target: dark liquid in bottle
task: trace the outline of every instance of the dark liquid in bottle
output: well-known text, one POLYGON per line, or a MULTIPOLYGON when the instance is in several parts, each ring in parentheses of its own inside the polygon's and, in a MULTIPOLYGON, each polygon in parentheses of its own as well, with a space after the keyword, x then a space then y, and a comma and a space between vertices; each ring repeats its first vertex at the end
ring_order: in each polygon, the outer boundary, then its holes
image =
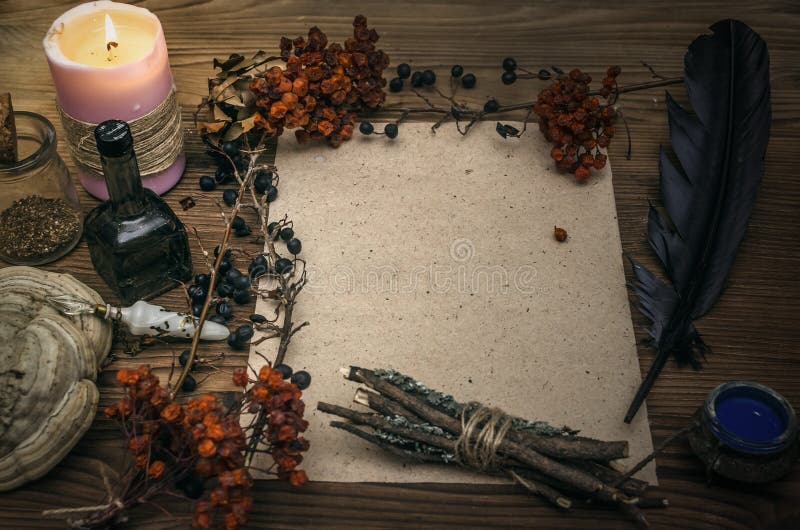
POLYGON ((109 193, 110 200, 94 209, 87 218, 85 233, 94 267, 100 275, 120 296, 124 304, 131 304, 140 299, 149 299, 188 281, 192 273, 191 255, 185 227, 168 205, 152 191, 142 188, 141 179, 133 150, 133 141, 126 123, 111 120, 97 126, 95 133, 109 193))

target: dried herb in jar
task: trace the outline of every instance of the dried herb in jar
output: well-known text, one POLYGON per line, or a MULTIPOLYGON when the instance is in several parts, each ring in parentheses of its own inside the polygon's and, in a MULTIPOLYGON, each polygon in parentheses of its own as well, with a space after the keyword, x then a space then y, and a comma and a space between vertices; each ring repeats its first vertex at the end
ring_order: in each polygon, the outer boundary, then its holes
POLYGON ((36 195, 31 195, 13 202, 11 206, 0 213, 0 254, 13 259, 29 259, 42 258, 60 251, 72 244, 78 236, 81 229, 79 215, 69 203, 59 198, 49 199, 36 195))

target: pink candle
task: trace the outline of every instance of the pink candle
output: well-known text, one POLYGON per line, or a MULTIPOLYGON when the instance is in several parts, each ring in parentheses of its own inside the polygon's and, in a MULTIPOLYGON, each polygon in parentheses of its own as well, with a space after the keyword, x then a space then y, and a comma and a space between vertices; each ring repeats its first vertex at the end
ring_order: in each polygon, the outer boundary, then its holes
MULTIPOLYGON (((133 120, 150 112, 162 103, 174 88, 163 31, 158 18, 147 9, 104 0, 80 5, 66 12, 55 20, 44 39, 44 47, 54 82, 59 103, 65 113, 78 120, 96 124, 108 119, 133 120)), ((182 152, 167 170, 150 175, 143 175, 143 185, 160 195, 170 189, 181 179, 185 164, 185 156, 182 152)), ((108 195, 103 177, 79 165, 78 172, 81 183, 88 192, 98 198, 107 199, 108 195)))

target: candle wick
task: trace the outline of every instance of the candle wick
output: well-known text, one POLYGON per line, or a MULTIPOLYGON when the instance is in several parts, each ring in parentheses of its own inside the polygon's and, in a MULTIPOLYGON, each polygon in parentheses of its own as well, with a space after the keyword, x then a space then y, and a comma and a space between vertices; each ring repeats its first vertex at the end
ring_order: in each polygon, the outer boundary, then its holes
POLYGON ((114 58, 114 56, 111 50, 118 47, 118 43, 114 41, 108 41, 107 44, 108 57, 108 61, 112 61, 114 58))

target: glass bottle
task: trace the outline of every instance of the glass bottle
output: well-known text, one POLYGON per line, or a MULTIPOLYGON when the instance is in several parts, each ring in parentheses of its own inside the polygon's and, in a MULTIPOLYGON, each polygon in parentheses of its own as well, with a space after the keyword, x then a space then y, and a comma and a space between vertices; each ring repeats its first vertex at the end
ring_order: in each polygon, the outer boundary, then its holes
POLYGON ((126 122, 110 119, 95 127, 95 137, 102 164, 110 199, 90 212, 87 218, 85 234, 94 267, 107 284, 118 293, 124 304, 131 304, 140 299, 150 299, 191 279, 192 267, 188 239, 184 226, 169 206, 151 190, 143 188, 134 150, 131 132, 126 122))
POLYGON ((53 126, 46 118, 32 112, 14 111, 17 137, 18 162, 7 164, 0 163, 0 259, 12 264, 33 266, 49 263, 67 254, 79 242, 83 229, 83 217, 76 191, 67 168, 56 151, 56 135, 53 126))

